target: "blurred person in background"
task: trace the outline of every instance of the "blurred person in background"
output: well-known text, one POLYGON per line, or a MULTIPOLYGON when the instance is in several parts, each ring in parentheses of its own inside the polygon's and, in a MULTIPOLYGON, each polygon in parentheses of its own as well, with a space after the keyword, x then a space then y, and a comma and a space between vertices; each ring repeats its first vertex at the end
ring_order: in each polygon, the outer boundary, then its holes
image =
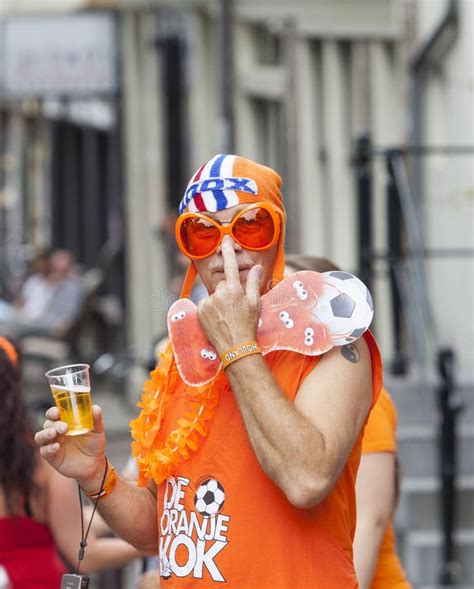
MULTIPOLYGON (((74 481, 62 476, 42 458, 35 444, 21 385, 21 364, 18 350, 8 338, 0 337, 0 562, 7 572, 14 589, 58 589, 66 569, 63 559, 71 566, 76 566, 81 538, 81 518, 77 487, 74 481)), ((133 547, 119 539, 97 539, 94 534, 89 534, 87 548, 80 570, 87 572, 124 565, 139 555, 133 547)))
MULTIPOLYGON (((64 435, 68 425, 60 421, 57 408, 48 409, 43 430, 35 435, 42 454, 60 473, 76 479, 87 493, 100 496, 99 510, 114 531, 150 555, 160 554, 160 572, 169 587, 214 587, 219 581, 237 589, 253 588, 328 587, 332 589, 355 589, 358 585, 352 559, 353 532, 355 528, 355 476, 360 457, 362 429, 381 387, 381 360, 375 341, 369 332, 348 348, 335 348, 318 357, 281 350, 262 357, 255 343, 259 314, 259 299, 284 275, 284 211, 280 177, 274 170, 238 156, 218 154, 194 173, 182 202, 176 229, 177 238, 184 233, 179 246, 190 262, 181 296, 189 296, 198 272, 210 295, 198 305, 198 320, 207 338, 221 357, 226 350, 241 349, 244 343, 253 342, 252 356, 233 355, 235 360, 213 380, 199 387, 189 387, 180 377, 169 345, 142 396, 140 416, 132 422, 133 451, 139 466, 138 487, 115 474, 105 455, 105 437, 100 406, 93 406, 95 429, 78 440, 64 435), (199 424, 199 434, 185 429, 188 424, 199 424), (205 428, 194 419, 205 415, 205 428), (202 503, 208 501, 214 511, 207 512, 202 503)), ((189 351, 200 354, 190 332, 189 351)))
POLYGON ((28 274, 27 279, 32 276, 36 275, 46 277, 48 273, 49 269, 49 264, 51 256, 53 250, 47 248, 43 249, 40 249, 36 251, 31 261, 28 274))
MULTIPOLYGON (((49 262, 52 251, 48 249, 41 249, 36 251, 30 263, 26 274, 13 285, 7 286, 6 291, 11 291, 13 295, 4 299, 0 299, 0 321, 3 319, 11 319, 14 315, 14 310, 22 308, 26 299, 28 299, 37 287, 37 285, 43 285, 47 284, 47 276, 49 268, 49 262)), ((41 286, 37 288, 41 289, 41 286)))
MULTIPOLYGON (((397 415, 396 408, 387 390, 383 388, 377 401, 370 413, 364 432, 362 443, 362 455, 357 476, 356 489, 357 520, 354 541, 354 564, 361 589, 411 589, 396 551, 396 542, 393 526, 393 516, 397 505, 399 480, 398 469, 396 432, 397 426, 397 415)), ((341 269, 328 259, 287 253, 285 270, 287 275, 300 271, 307 270, 319 272, 337 271, 341 269)))
POLYGON ((34 251, 32 256, 28 261, 28 267, 26 271, 19 274, 10 276, 6 275, 4 279, 0 275, 0 285, 4 294, 4 300, 0 298, 0 305, 4 302, 13 302, 14 305, 18 305, 21 301, 21 291, 27 280, 33 276, 42 277, 46 277, 51 253, 51 249, 47 248, 39 248, 34 251))
POLYGON ((66 250, 56 250, 46 259, 40 258, 40 270, 31 275, 25 282, 19 295, 12 305, 0 300, 0 328, 3 333, 17 338, 27 335, 44 335, 58 337, 63 337, 73 325, 80 313, 84 294, 84 288, 82 280, 76 270, 75 261, 72 253, 66 250))
POLYGON ((372 410, 364 432, 361 461, 358 472, 356 486, 357 510, 357 523, 354 541, 354 561, 361 589, 410 589, 411 585, 407 581, 403 568, 396 551, 396 541, 393 525, 393 517, 398 499, 398 469, 396 431, 397 425, 397 415, 396 408, 388 391, 383 387, 378 401, 372 410))

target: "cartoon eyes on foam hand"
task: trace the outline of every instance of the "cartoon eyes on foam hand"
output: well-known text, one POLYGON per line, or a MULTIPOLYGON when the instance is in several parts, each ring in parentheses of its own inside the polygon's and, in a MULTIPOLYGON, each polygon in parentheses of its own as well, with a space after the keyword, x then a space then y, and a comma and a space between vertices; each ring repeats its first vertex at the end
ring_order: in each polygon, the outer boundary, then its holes
POLYGON ((212 361, 216 360, 218 358, 217 357, 216 353, 211 350, 201 349, 201 350, 200 354, 202 358, 211 360, 212 361))
POLYGON ((304 289, 304 285, 302 281, 295 281, 293 284, 294 289, 295 287, 297 297, 301 300, 306 300, 308 296, 308 292, 304 289))
POLYGON ((314 342, 314 331, 311 327, 307 327, 304 332, 305 338, 304 342, 306 346, 312 346, 314 342))
POLYGON ((180 311, 177 313, 172 315, 171 317, 171 321, 174 322, 181 320, 185 318, 186 314, 184 311, 180 311))
POLYGON ((284 324, 287 329, 291 329, 294 325, 294 323, 287 312, 286 311, 282 311, 278 314, 280 319, 284 324))

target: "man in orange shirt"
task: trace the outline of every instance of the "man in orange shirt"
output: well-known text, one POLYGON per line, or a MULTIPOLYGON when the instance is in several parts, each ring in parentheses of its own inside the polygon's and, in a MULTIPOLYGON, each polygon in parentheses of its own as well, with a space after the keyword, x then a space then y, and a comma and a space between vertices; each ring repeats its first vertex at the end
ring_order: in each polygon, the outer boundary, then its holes
MULTIPOLYGON (((114 531, 144 552, 160 555, 160 572, 169 587, 213 587, 221 583, 237 588, 301 588, 354 589, 358 586, 352 560, 352 543, 355 526, 355 478, 360 456, 363 425, 381 387, 381 359, 375 342, 370 333, 351 345, 333 349, 322 356, 311 357, 287 351, 272 352, 263 358, 254 345, 259 317, 259 298, 284 276, 283 242, 285 214, 280 190, 281 180, 275 171, 238 156, 218 154, 193 175, 182 202, 176 232, 180 247, 191 263, 182 295, 188 296, 197 272, 210 295, 199 303, 198 317, 207 337, 221 357, 225 352, 243 348, 256 351, 250 355, 234 355, 235 360, 210 384, 191 388, 181 380, 169 347, 144 391, 141 416, 132 423, 133 447, 140 468, 139 488, 112 474, 106 478, 98 509, 114 531), (189 428, 198 423, 198 434, 189 428)), ((45 458, 64 475, 76 478, 85 491, 93 496, 99 492, 104 471, 105 440, 100 408, 94 407, 95 431, 83 436, 69 438, 55 408, 48 410, 44 429, 35 436, 45 458)), ((189 334, 190 355, 193 351, 193 334, 189 334)))

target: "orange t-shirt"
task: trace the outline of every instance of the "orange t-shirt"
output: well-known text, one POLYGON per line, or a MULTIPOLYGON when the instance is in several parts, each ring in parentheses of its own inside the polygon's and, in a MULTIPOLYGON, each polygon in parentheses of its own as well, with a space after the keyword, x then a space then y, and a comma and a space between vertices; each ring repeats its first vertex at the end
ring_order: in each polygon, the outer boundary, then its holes
MULTIPOLYGON (((292 506, 279 488, 264 474, 251 447, 240 412, 230 388, 227 384, 223 389, 208 435, 194 456, 179 467, 179 472, 158 487, 157 500, 160 572, 167 588, 210 588, 224 582, 227 588, 250 589, 354 589, 358 586, 352 560, 352 544, 355 527, 355 479, 361 452, 362 432, 336 485, 320 504, 310 509, 299 509, 292 506)), ((285 351, 278 351, 267 355, 265 359, 275 379, 288 399, 293 401, 302 382, 320 359, 285 351)), ((175 393, 164 427, 165 434, 172 428, 183 410, 183 400, 193 391, 181 382, 175 393)), ((368 332, 365 337, 371 353, 372 365, 373 403, 377 399, 381 384, 381 360, 374 338, 368 332)))
MULTIPOLYGON (((362 442, 362 454, 383 452, 396 453, 397 449, 396 437, 397 417, 395 405, 386 389, 382 388, 379 398, 369 415, 362 442)), ((392 521, 390 521, 385 532, 380 548, 377 566, 370 589, 410 589, 411 585, 407 582, 403 568, 396 552, 396 542, 392 521)))

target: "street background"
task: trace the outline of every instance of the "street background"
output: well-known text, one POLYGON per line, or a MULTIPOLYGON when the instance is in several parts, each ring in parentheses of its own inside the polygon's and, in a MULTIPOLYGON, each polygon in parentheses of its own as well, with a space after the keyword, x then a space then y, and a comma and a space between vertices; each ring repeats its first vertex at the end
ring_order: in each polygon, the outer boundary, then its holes
MULTIPOLYGON (((153 346, 166 332, 166 313, 179 288, 184 269, 174 244, 173 228, 178 203, 192 171, 218 152, 236 153, 271 166, 281 173, 288 218, 286 251, 327 257, 362 278, 373 292, 376 308, 374 328, 385 362, 387 385, 399 410, 399 452, 402 471, 401 497, 396 520, 400 554, 414 587, 474 586, 474 165, 474 0, 87 0, 0 0, 0 299, 13 300, 38 249, 65 248, 74 253, 87 291, 76 328, 62 338, 25 337, 27 395, 38 417, 49 400, 44 369, 71 361, 91 363, 94 400, 103 406, 112 462, 124 467, 129 454, 128 422, 136 413, 135 404, 153 361, 153 346)), ((95 581, 100 586, 118 587, 119 579, 95 581)))

